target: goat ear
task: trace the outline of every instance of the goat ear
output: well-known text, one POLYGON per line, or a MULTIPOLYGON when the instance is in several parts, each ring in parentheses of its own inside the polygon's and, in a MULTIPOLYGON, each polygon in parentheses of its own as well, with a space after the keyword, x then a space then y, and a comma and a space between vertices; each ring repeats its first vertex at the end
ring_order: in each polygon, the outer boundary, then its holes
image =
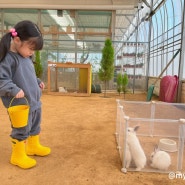
POLYGON ((134 127, 134 131, 137 132, 139 128, 138 124, 137 126, 134 127))

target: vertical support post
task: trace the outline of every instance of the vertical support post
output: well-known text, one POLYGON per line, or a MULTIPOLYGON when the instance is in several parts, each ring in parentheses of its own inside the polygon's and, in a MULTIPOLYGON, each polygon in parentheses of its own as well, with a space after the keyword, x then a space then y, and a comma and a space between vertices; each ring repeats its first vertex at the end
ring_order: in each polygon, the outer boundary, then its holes
MULTIPOLYGON (((184 66, 185 57, 185 53, 184 49, 182 49, 181 52, 179 65, 179 69, 178 73, 179 79, 178 91, 177 96, 177 102, 181 102, 182 88, 182 83, 183 73, 185 65, 184 66)), ((182 43, 181 48, 184 48, 185 48, 185 7, 183 6, 182 26, 182 34, 181 38, 182 42, 180 43, 182 43)))
POLYGON ((121 150, 124 150, 123 153, 122 159, 123 157, 122 163, 122 167, 121 171, 125 173, 127 172, 126 165, 126 155, 127 141, 127 133, 128 127, 129 123, 128 125, 129 117, 128 116, 124 116, 124 120, 125 120, 124 126, 125 130, 123 131, 125 131, 124 136, 124 142, 123 143, 124 149, 121 150))
POLYGON ((138 7, 137 15, 137 19, 136 34, 136 39, 135 44, 136 42, 135 53, 134 67, 133 82, 133 95, 135 91, 135 82, 136 68, 137 57, 138 47, 138 34, 139 20, 139 9, 138 7))
POLYGON ((58 83, 58 67, 56 65, 55 72, 55 76, 56 74, 55 79, 55 91, 57 91, 58 83))
POLYGON ((48 93, 49 93, 51 89, 51 85, 50 87, 51 83, 50 85, 51 81, 51 77, 50 66, 48 63, 48 93))
POLYGON ((178 153, 177 168, 178 171, 181 171, 182 170, 183 158, 184 149, 185 137, 185 119, 181 119, 179 120, 181 124, 180 123, 179 130, 179 138, 178 153))
POLYGON ((150 136, 153 136, 154 129, 154 125, 155 121, 154 123, 155 115, 155 107, 156 109, 155 105, 156 107, 156 102, 154 101, 152 101, 150 102, 151 106, 151 112, 150 125, 150 136))
MULTIPOLYGON (((78 38, 76 37, 78 37, 77 33, 78 29, 77 31, 78 27, 78 21, 75 21, 74 20, 75 28, 75 36, 74 34, 75 40, 75 63, 77 63, 77 42, 78 38)), ((77 12, 75 9, 75 20, 77 19, 77 12)), ((75 70, 76 70, 76 69, 75 68, 75 70)))
MULTIPOLYGON (((148 41, 148 50, 147 57, 147 61, 146 65, 147 63, 146 70, 146 88, 148 89, 149 76, 150 62, 150 47, 151 43, 150 45, 151 41, 151 36, 152 22, 152 17, 153 16, 149 17, 149 26, 148 41)), ((150 8, 150 12, 152 12, 153 8, 153 0, 151 2, 150 8)))
POLYGON ((92 77, 91 66, 89 63, 89 66, 87 70, 88 70, 88 74, 87 87, 87 94, 89 94, 90 96, 91 92, 91 84, 92 78, 91 80, 92 77))

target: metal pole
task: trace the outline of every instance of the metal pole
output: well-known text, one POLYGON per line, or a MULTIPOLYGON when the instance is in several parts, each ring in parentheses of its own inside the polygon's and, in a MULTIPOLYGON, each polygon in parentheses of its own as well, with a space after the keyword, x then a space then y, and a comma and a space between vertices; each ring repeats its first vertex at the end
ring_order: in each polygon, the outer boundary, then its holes
POLYGON ((184 48, 181 51, 181 53, 179 63, 179 69, 178 73, 179 79, 178 91, 177 96, 177 102, 181 102, 182 87, 180 86, 182 86, 183 70, 185 66, 184 64, 185 58, 185 54, 184 50, 185 46, 185 8, 183 5, 182 8, 183 6, 182 15, 182 33, 181 38, 182 42, 180 43, 182 43, 181 48, 184 48))
MULTIPOLYGON (((148 41, 148 52, 147 57, 147 61, 146 65, 147 63, 146 70, 147 68, 146 75, 146 80, 147 78, 146 83, 147 90, 148 88, 149 74, 150 60, 150 49, 151 35, 152 21, 152 15, 149 19, 149 26, 148 41)), ((150 10, 152 13, 153 5, 153 0, 151 2, 150 10)))
POLYGON ((138 34, 139 20, 139 10, 140 10, 138 7, 137 16, 137 23, 136 36, 136 40, 135 44, 136 42, 135 52, 135 56, 134 67, 133 82, 133 95, 135 91, 135 81, 136 67, 137 58, 138 46, 138 34))

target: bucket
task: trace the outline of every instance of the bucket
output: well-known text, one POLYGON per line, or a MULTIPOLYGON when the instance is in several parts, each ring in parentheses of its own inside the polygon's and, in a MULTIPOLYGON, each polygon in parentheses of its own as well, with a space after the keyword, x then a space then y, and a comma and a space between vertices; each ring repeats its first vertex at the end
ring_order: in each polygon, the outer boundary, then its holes
POLYGON ((11 106, 13 101, 14 101, 15 97, 11 100, 11 101, 9 105, 8 111, 10 118, 12 124, 14 128, 18 128, 26 126, 28 122, 29 108, 28 100, 24 97, 24 98, 26 101, 27 105, 21 105, 11 106))

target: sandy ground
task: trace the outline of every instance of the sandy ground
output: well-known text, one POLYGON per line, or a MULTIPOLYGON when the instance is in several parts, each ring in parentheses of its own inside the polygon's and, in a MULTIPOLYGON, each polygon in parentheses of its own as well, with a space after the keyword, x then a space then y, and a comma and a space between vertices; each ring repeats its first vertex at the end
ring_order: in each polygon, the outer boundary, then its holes
MULTIPOLYGON (((51 147, 52 151, 51 155, 44 157, 34 157, 37 161, 37 166, 31 169, 24 170, 10 164, 9 161, 11 153, 11 145, 9 135, 11 130, 9 120, 5 109, 0 102, 0 122, 1 128, 0 141, 0 149, 1 153, 0 162, 0 185, 15 185, 19 184, 28 185, 121 185, 125 184, 130 185, 160 185, 170 185, 174 184, 183 185, 185 184, 185 180, 179 179, 170 180, 168 174, 137 172, 127 172, 126 174, 121 172, 121 163, 118 151, 116 148, 115 132, 116 112, 116 98, 124 98, 117 95, 108 95, 108 98, 103 98, 103 94, 93 94, 89 97, 55 96, 43 94, 42 98, 43 108, 42 131, 40 135, 42 144, 44 144, 51 147)), ((127 94, 125 100, 137 100, 146 101, 146 95, 139 94, 129 95, 127 94)))

